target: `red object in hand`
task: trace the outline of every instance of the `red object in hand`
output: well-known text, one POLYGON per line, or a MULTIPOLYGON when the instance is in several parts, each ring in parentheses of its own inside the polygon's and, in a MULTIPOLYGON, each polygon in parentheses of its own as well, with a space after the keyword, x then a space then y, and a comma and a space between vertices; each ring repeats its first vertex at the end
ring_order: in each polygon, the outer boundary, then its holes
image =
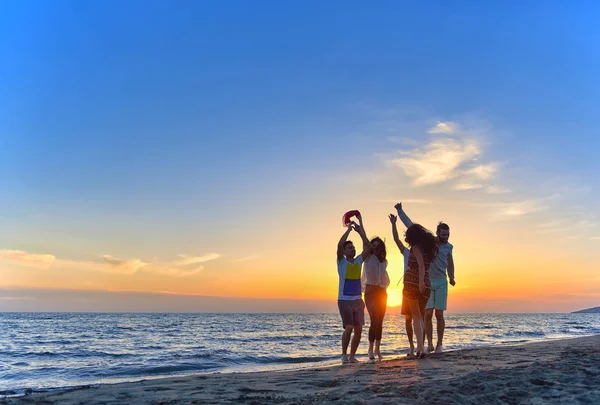
POLYGON ((361 215, 359 211, 357 210, 352 210, 345 213, 342 218, 343 226, 346 228, 351 221, 351 218, 355 216, 359 216, 361 215))

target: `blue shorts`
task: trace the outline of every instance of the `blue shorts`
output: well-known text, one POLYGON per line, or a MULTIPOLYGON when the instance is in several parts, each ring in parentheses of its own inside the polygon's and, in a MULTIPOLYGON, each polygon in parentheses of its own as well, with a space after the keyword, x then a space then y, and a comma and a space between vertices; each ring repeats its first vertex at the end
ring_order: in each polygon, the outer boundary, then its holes
POLYGON ((431 278, 431 292, 428 301, 426 305, 426 309, 446 310, 447 305, 448 291, 448 282, 446 277, 442 278, 431 278))

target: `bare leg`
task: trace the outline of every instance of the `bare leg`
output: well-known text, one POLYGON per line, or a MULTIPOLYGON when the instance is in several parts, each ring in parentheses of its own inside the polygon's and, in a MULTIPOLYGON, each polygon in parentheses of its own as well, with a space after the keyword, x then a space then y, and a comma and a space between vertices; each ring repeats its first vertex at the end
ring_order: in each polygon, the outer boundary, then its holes
POLYGON ((351 344, 350 361, 351 362, 357 362, 356 358, 355 360, 355 355, 357 350, 360 343, 362 332, 362 326, 354 326, 354 333, 351 344))
POLYGON ((413 322, 414 332, 416 336, 417 340, 417 354, 421 354, 424 353, 424 328, 422 315, 420 311, 420 307, 418 299, 410 299, 409 302, 410 311, 412 316, 413 322))
POLYGON ((414 348, 413 333, 414 335, 412 324, 412 318, 410 315, 406 315, 405 320, 405 325, 410 347, 409 357, 413 357, 414 355, 414 348))
POLYGON ((375 290, 373 290, 371 286, 368 286, 365 292, 365 298, 364 296, 365 305, 369 314, 370 320, 370 324, 368 332, 369 347, 368 352, 368 356, 369 360, 374 359, 373 348, 375 337, 376 322, 377 318, 376 309, 376 301, 375 290))
POLYGON ((353 328, 352 326, 346 326, 343 333, 342 338, 342 362, 347 361, 347 350, 349 345, 352 332, 353 328))
POLYGON ((434 309, 426 309, 425 312, 425 328, 428 344, 428 352, 433 353, 434 351, 433 340, 432 321, 434 309))
POLYGON ((443 343, 443 339, 445 327, 445 321, 444 317, 443 310, 435 310, 435 314, 437 323, 437 334, 438 338, 437 345, 435 352, 437 353, 441 353, 442 351, 443 343))
POLYGON ((375 347, 374 354, 379 361, 383 360, 382 359, 382 356, 380 350, 380 346, 381 340, 376 340, 375 343, 375 347))

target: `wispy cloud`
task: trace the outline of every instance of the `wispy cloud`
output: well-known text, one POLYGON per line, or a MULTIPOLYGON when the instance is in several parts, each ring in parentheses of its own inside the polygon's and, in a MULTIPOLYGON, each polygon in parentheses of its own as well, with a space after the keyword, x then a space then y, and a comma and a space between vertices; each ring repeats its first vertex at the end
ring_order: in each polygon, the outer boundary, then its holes
POLYGON ((496 185, 492 185, 485 188, 485 192, 488 194, 502 194, 509 193, 512 191, 508 188, 496 185))
POLYGON ((55 262, 56 258, 54 255, 48 254, 36 254, 30 253, 20 250, 12 250, 4 249, 0 251, 0 260, 4 260, 20 266, 28 267, 43 268, 47 268, 55 262))
POLYGON ((499 164, 495 163, 486 164, 478 165, 467 170, 465 174, 470 175, 481 180, 489 180, 497 173, 499 164))
MULTIPOLYGON (((571 231, 581 232, 596 227, 596 223, 586 219, 576 219, 572 217, 569 217, 560 219, 538 224, 536 226, 538 229, 537 233, 540 234, 563 233, 571 231)), ((575 236, 571 237, 572 240, 575 236)), ((580 235, 576 235, 579 237, 580 235)))
MULTIPOLYGON (((497 175, 500 167, 499 163, 484 160, 484 144, 487 128, 478 123, 473 128, 461 126, 453 122, 440 122, 427 132, 433 136, 422 146, 409 146, 410 150, 404 150, 398 151, 396 156, 387 156, 385 160, 389 166, 400 168, 411 180, 412 185, 417 187, 438 184, 453 180, 457 183, 452 187, 459 191, 484 189, 489 181, 497 175)), ((500 191, 498 187, 490 188, 491 192, 500 191)))
POLYGON ((558 227, 565 225, 568 221, 567 219, 557 219, 559 220, 555 220, 543 223, 537 224, 536 227, 542 229, 550 229, 558 227))
POLYGON ((434 127, 429 129, 428 133, 433 134, 453 134, 457 132, 459 127, 457 123, 451 122, 440 122, 434 127))
POLYGON ((435 184, 444 182, 457 177, 462 173, 460 169, 468 163, 476 160, 481 155, 481 148, 478 142, 473 139, 465 139, 461 140, 449 138, 435 139, 428 144, 424 149, 418 149, 408 152, 403 151, 399 153, 404 157, 389 160, 390 164, 402 169, 412 180, 413 185, 420 186, 435 184))
POLYGON ((149 266, 147 270, 152 273, 159 275, 177 277, 185 277, 197 274, 203 270, 204 266, 200 265, 193 268, 187 268, 173 267, 157 265, 152 265, 154 266, 149 266))
POLYGON ((104 255, 100 257, 102 261, 107 264, 114 269, 121 273, 129 274, 133 274, 140 269, 148 265, 148 264, 139 259, 130 259, 126 260, 118 258, 108 255, 104 255))
POLYGON ((483 184, 473 183, 459 183, 454 186, 455 191, 456 190, 463 191, 480 189, 484 187, 483 184))
POLYGON ((189 256, 181 254, 177 256, 181 259, 176 260, 174 264, 180 266, 187 266, 202 263, 213 260, 215 260, 221 257, 221 255, 216 253, 210 253, 200 256, 189 256))
POLYGON ((524 200, 524 201, 504 203, 500 204, 500 209, 496 213, 493 219, 502 220, 507 220, 514 219, 533 213, 547 209, 548 207, 536 200, 524 200))
POLYGON ((397 204, 395 203, 401 202, 405 204, 432 204, 433 202, 432 200, 426 199, 404 199, 404 198, 400 200, 396 199, 377 200, 377 202, 382 203, 397 204))
POLYGON ((149 263, 137 258, 123 259, 109 255, 99 256, 97 260, 74 260, 56 257, 50 254, 40 254, 27 252, 19 250, 5 250, 0 250, 0 260, 7 261, 20 266, 47 269, 70 269, 80 271, 93 271, 125 275, 132 275, 142 271, 160 275, 183 277, 196 274, 204 268, 200 263, 218 259, 221 255, 214 253, 197 256, 180 255, 178 260, 167 262, 156 261, 149 263))
POLYGON ((254 254, 255 255, 250 255, 248 256, 235 259, 231 260, 232 263, 236 263, 249 261, 256 260, 260 258, 260 255, 254 254))

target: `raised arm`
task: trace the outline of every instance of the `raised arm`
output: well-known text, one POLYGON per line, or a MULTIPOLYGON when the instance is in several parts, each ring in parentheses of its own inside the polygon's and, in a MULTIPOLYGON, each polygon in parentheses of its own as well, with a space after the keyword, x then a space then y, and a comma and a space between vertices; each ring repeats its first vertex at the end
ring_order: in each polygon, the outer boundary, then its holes
POLYGON ((411 249, 412 254, 414 254, 418 264, 419 270, 419 290, 422 292, 426 291, 425 290, 425 267, 423 258, 422 253, 419 247, 417 246, 412 246, 412 251, 411 249))
POLYGON ((363 250, 361 254, 362 256, 363 262, 366 262, 369 258, 374 249, 367 236, 363 224, 362 217, 358 216, 359 225, 355 226, 356 231, 359 233, 363 242, 363 250))
POLYGON ((389 217, 392 227, 392 232, 394 240, 400 251, 403 255, 406 248, 400 239, 398 232, 396 222, 397 224, 397 218, 395 215, 391 214, 390 213, 389 217))
POLYGON ((400 219, 406 227, 407 228, 414 224, 413 223, 412 221, 403 210, 402 205, 402 203, 397 203, 394 207, 397 211, 398 215, 400 219))
POLYGON ((453 287, 456 284, 455 279, 454 270, 455 270, 454 266, 453 255, 451 251, 449 254, 448 252, 448 265, 447 270, 449 278, 449 282, 453 287))
POLYGON ((346 231, 342 236, 338 243, 337 250, 337 260, 339 261, 343 258, 344 245, 348 238, 348 237, 352 230, 352 223, 350 223, 346 231))

